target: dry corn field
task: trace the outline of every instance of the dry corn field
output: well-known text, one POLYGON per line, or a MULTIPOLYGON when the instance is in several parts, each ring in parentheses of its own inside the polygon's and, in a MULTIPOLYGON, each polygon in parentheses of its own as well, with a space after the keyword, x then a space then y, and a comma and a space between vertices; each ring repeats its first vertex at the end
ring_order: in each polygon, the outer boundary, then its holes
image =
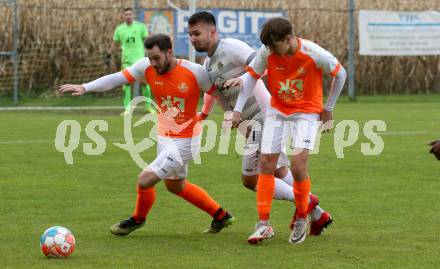
MULTIPOLYGON (((132 5, 133 0, 80 0, 76 1, 58 0, 20 0, 19 5, 19 42, 20 96, 52 95, 55 87, 64 82, 83 82, 112 71, 105 67, 104 57, 110 44, 115 26, 122 21, 121 10, 132 5)), ((286 10, 298 35, 314 41, 331 52, 346 66, 348 54, 348 0, 323 1, 319 0, 275 0, 271 1, 251 0, 236 1, 232 0, 198 0, 197 4, 200 9, 221 8, 252 9, 269 9, 286 10)), ((440 92, 440 56, 402 57, 376 57, 356 55, 356 82, 358 94, 426 93, 433 92, 440 92)), ((356 20, 359 9, 399 10, 406 11, 440 10, 440 0, 409 0, 405 1, 389 0, 357 0, 355 16, 356 20)), ((11 6, 0 0, 0 51, 12 50, 12 31, 13 19, 11 6)), ((12 64, 8 57, 0 57, 0 96, 10 95, 12 90, 12 64)), ((166 0, 154 1, 140 1, 140 6, 147 8, 167 8, 166 0)), ((173 1, 177 6, 185 8, 187 0, 173 1)), ((113 60, 117 63, 120 55, 114 55, 113 60)))

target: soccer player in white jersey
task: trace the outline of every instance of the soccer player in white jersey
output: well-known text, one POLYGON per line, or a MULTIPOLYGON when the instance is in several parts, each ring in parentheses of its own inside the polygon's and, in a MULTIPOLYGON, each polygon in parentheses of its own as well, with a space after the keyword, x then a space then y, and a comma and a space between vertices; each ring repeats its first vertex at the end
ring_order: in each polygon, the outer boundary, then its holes
MULTIPOLYGON (((202 52, 207 52, 208 56, 205 58, 204 66, 207 70, 212 81, 220 93, 227 104, 226 110, 232 110, 236 104, 240 91, 240 87, 231 87, 227 88, 223 87, 226 80, 239 76, 245 73, 246 66, 254 59, 256 54, 255 50, 245 43, 239 40, 230 38, 219 39, 217 34, 215 17, 210 13, 205 11, 201 11, 194 14, 188 19, 190 40, 197 51, 202 52)), ((244 186, 256 192, 258 176, 260 169, 259 162, 262 126, 264 117, 264 111, 268 105, 270 96, 263 82, 260 79, 255 86, 254 93, 245 103, 241 116, 241 121, 252 120, 259 124, 261 128, 253 128, 249 133, 246 143, 245 148, 249 148, 256 149, 243 156, 242 167, 242 179, 244 186)), ((294 201, 294 194, 292 190, 293 178, 288 168, 289 162, 286 155, 282 152, 278 161, 277 168, 275 171, 275 181, 273 197, 276 199, 294 201)), ((311 230, 311 235, 319 235, 322 231, 331 221, 331 217, 329 213, 321 209, 318 204, 318 196, 311 194, 309 204, 308 211, 311 215, 313 225, 314 229, 311 230)), ((202 112, 205 116, 209 113, 212 102, 212 97, 208 94, 205 98, 204 106, 202 112)))
POLYGON ((293 230, 289 238, 289 242, 295 244, 302 243, 305 239, 309 222, 308 211, 308 202, 311 185, 308 170, 309 151, 313 149, 319 128, 319 119, 326 124, 332 120, 332 111, 345 82, 346 76, 345 70, 334 56, 313 42, 296 37, 293 32, 292 24, 286 18, 271 18, 263 26, 260 36, 263 45, 259 50, 253 62, 249 65, 248 72, 240 77, 229 80, 225 83, 225 87, 242 85, 243 89, 240 93, 233 114, 233 125, 238 125, 240 114, 246 101, 250 97, 258 79, 267 68, 268 76, 268 88, 271 94, 270 107, 267 108, 262 141, 262 164, 257 186, 257 207, 259 218, 255 232, 247 239, 251 244, 270 237, 272 229, 269 223, 269 216, 274 188, 274 173, 281 150, 287 139, 291 136, 294 153, 291 160, 292 171, 294 178, 294 187, 296 210, 293 219, 294 225, 293 230), (322 105, 322 77, 324 73, 333 76, 333 83, 325 106, 322 105))
POLYGON ((74 95, 81 95, 87 92, 106 91, 136 81, 150 84, 159 108, 158 114, 158 143, 156 159, 140 173, 138 178, 136 206, 132 216, 110 227, 110 232, 118 236, 126 235, 144 225, 148 213, 153 205, 156 195, 154 185, 163 180, 168 190, 209 214, 213 219, 208 232, 216 233, 234 222, 234 217, 220 206, 205 190, 187 180, 188 164, 199 150, 201 126, 198 122, 199 118, 196 112, 201 90, 210 93, 215 92, 207 72, 199 65, 186 60, 176 59, 173 54, 171 39, 167 35, 159 34, 147 38, 145 42, 148 58, 144 58, 120 72, 105 76, 91 82, 81 85, 64 85, 59 88, 61 93, 70 92, 74 95))

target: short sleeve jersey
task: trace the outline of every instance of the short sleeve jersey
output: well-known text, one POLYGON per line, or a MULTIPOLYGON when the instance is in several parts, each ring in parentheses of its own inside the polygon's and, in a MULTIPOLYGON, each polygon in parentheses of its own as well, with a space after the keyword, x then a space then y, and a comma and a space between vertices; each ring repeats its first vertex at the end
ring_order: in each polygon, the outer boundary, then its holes
POLYGON ((337 59, 333 55, 316 44, 308 40, 298 38, 298 47, 296 52, 292 55, 287 55, 281 56, 270 52, 270 50, 263 45, 259 50, 255 59, 249 66, 247 70, 254 78, 259 78, 267 68, 268 88, 271 94, 271 106, 286 115, 290 115, 294 113, 320 113, 323 108, 322 101, 323 103, 322 78, 324 73, 335 77, 341 66, 337 59))
POLYGON ((144 40, 148 35, 146 25, 140 22, 134 21, 130 26, 125 23, 118 25, 115 31, 113 37, 113 41, 120 42, 122 51, 122 64, 127 67, 145 56, 144 49, 144 40))
POLYGON ((124 69, 122 72, 129 82, 133 82, 137 80, 150 85, 153 95, 158 106, 158 135, 163 136, 177 138, 188 138, 200 134, 200 124, 197 124, 197 107, 201 91, 207 92, 213 89, 212 84, 207 72, 201 65, 185 60, 179 59, 176 66, 164 74, 158 74, 154 68, 150 65, 149 59, 145 57, 128 68, 124 69))

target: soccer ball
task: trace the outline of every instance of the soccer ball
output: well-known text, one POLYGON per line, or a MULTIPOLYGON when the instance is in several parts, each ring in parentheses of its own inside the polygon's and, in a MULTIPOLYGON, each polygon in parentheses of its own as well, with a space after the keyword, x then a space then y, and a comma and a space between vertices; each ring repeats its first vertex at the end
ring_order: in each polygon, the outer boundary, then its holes
POLYGON ((71 231, 65 227, 59 226, 54 226, 49 228, 41 235, 40 240, 40 246, 42 251, 45 256, 50 257, 66 257, 73 253, 75 246, 75 239, 71 231))

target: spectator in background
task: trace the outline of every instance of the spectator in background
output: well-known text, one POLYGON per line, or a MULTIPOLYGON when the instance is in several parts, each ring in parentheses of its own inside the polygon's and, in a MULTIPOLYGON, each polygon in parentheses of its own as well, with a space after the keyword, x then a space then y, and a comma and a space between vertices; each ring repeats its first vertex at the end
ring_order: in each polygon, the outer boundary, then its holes
MULTIPOLYGON (((144 44, 144 40, 148 37, 148 32, 145 24, 134 20, 135 14, 133 8, 125 8, 123 14, 125 22, 117 26, 114 32, 113 41, 109 50, 107 58, 111 60, 111 54, 115 47, 116 43, 120 44, 122 52, 122 57, 121 61, 123 69, 127 68, 132 65, 137 61, 145 57, 144 44)), ((124 95, 123 100, 125 111, 120 115, 123 115, 130 110, 131 92, 131 84, 127 84, 123 86, 124 95)), ((151 91, 149 85, 144 85, 141 90, 143 95, 151 99, 151 91)), ((151 102, 146 102, 146 108, 147 112, 154 113, 154 109, 151 106, 151 102)), ((135 82, 134 87, 138 92, 139 87, 139 83, 135 82)))

